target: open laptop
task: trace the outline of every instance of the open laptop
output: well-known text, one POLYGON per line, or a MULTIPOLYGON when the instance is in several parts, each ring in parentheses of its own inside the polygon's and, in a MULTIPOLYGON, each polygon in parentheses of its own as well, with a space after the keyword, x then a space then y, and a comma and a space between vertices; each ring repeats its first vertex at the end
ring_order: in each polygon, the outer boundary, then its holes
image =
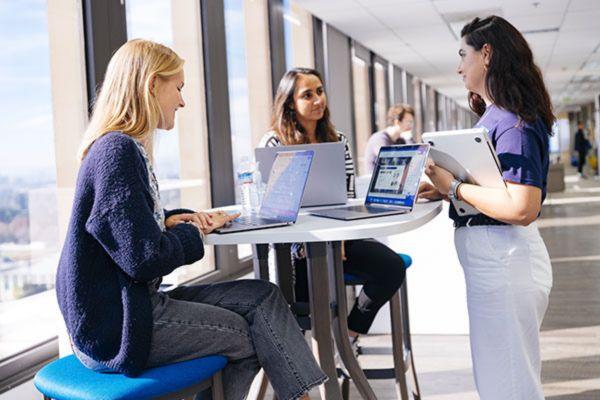
POLYGON ((412 211, 418 192, 419 183, 427 160, 429 149, 429 144, 417 144, 415 145, 402 145, 381 147, 365 200, 364 205, 338 207, 310 212, 312 215, 343 220, 353 220, 407 213, 412 211))
POLYGON ((314 154, 313 150, 304 150, 302 151, 282 151, 278 152, 270 172, 262 204, 258 213, 240 217, 225 226, 214 231, 221 234, 268 228, 289 225, 295 223, 299 210, 314 154))
POLYGON ((301 205, 304 207, 343 204, 347 203, 346 177, 345 164, 345 148, 343 142, 335 142, 331 143, 326 143, 299 145, 258 148, 255 149, 255 157, 259 164, 259 169, 263 177, 267 177, 271 169, 276 154, 280 151, 313 150, 315 154, 309 175, 301 205))

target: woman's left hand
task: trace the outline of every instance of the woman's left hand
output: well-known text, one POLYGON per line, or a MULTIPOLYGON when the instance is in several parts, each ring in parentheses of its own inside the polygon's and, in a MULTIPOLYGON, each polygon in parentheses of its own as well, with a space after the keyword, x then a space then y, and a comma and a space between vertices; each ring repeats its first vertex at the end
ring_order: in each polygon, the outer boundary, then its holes
POLYGON ((432 163, 431 163, 426 166, 425 173, 430 179, 432 183, 443 196, 447 196, 449 191, 451 182, 455 179, 452 173, 432 163))

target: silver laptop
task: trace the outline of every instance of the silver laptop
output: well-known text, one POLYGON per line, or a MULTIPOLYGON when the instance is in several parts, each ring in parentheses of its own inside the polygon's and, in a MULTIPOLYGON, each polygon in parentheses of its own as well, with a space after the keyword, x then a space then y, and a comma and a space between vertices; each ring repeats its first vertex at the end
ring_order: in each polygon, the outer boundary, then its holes
POLYGON ((412 211, 418 192, 419 183, 427 160, 429 149, 429 144, 385 146, 380 149, 376 164, 365 200, 364 205, 338 207, 311 212, 312 215, 343 220, 352 220, 407 213, 412 211))
POLYGON ((221 234, 253 230, 289 225, 295 223, 299 210, 314 154, 313 150, 304 150, 300 151, 281 151, 277 153, 271 169, 262 203, 258 213, 239 217, 227 225, 214 231, 221 234))
POLYGON ((280 151, 307 150, 313 150, 315 154, 302 202, 303 207, 341 204, 345 204, 347 200, 345 163, 345 150, 343 142, 335 142, 333 143, 325 143, 274 147, 258 148, 255 149, 255 157, 259 164, 259 169, 263 177, 268 176, 276 154, 280 151))

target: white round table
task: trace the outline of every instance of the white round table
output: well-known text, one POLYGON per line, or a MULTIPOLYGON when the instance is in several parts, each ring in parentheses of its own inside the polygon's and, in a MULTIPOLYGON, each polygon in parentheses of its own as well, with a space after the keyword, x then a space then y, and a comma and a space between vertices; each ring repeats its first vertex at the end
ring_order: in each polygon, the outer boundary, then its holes
MULTIPOLYGON (((416 204, 413 210, 409 213, 405 214, 348 221, 344 221, 314 216, 309 214, 310 210, 324 209, 330 207, 323 207, 307 209, 302 209, 295 224, 289 226, 223 234, 210 234, 205 237, 205 244, 216 245, 260 244, 337 241, 361 239, 394 235, 415 229, 432 220, 442 210, 441 202, 426 202, 416 204)), ((362 203, 362 199, 353 199, 347 204, 352 205, 362 203)), ((240 208, 232 206, 221 209, 229 211, 240 208)))
MULTIPOLYGON (((377 399, 358 363, 348 340, 347 309, 341 252, 341 241, 390 236, 417 229, 433 219, 442 209, 441 202, 418 202, 410 213, 349 221, 344 221, 310 215, 309 212, 318 208, 302 209, 295 224, 289 226, 223 234, 210 234, 205 237, 204 244, 215 245, 228 245, 253 244, 255 274, 262 279, 268 279, 268 244, 275 244, 278 281, 287 300, 293 302, 293 283, 289 250, 289 243, 306 243, 309 289, 310 311, 312 326, 311 333, 318 347, 315 352, 322 370, 331 378, 320 388, 322 398, 333 400, 342 399, 335 364, 332 331, 342 360, 363 398, 368 399, 377 399)), ((361 204, 363 199, 349 200, 350 205, 361 204)), ((240 208, 232 206, 220 209, 230 212, 240 208)))

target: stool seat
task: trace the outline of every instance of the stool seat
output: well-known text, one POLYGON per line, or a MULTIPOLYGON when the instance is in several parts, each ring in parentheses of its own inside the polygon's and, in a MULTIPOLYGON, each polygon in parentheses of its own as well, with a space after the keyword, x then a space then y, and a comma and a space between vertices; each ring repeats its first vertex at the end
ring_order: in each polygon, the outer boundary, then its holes
MULTIPOLYGON (((346 285, 362 285, 366 282, 364 280, 354 275, 346 273, 344 273, 344 281, 346 285)), ((412 264, 412 258, 408 255, 400 253, 398 253, 398 257, 399 255, 403 261, 405 269, 409 268, 412 264)))
POLYGON ((54 399, 89 400, 144 399, 150 399, 181 391, 209 379, 215 374, 223 369, 227 363, 227 359, 222 356, 209 356, 163 366, 148 369, 136 377, 128 377, 124 375, 115 373, 99 373, 85 367, 73 354, 52 362, 41 369, 35 376, 34 383, 37 389, 47 397, 54 399))

